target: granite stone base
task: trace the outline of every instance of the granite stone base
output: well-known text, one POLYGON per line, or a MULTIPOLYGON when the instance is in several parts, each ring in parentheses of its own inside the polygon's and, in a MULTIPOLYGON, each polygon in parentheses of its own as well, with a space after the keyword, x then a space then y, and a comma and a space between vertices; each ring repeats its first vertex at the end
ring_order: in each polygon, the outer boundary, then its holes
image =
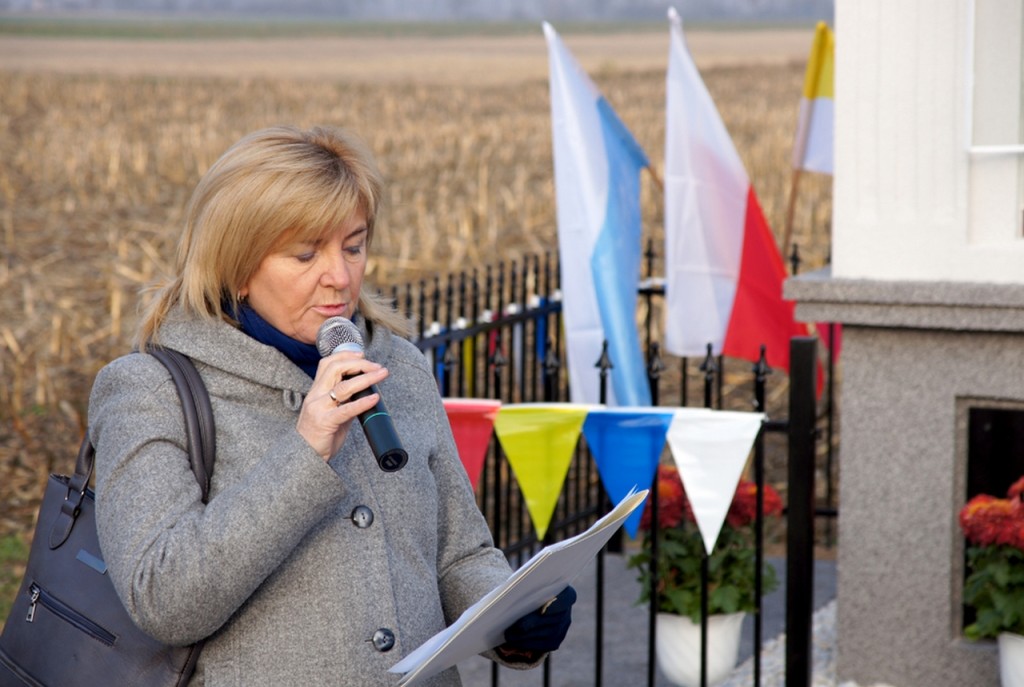
POLYGON ((956 687, 999 684, 997 656, 994 642, 973 643, 962 638, 963 541, 956 515, 966 499, 966 418, 969 407, 1024 408, 1024 285, 1010 285, 836 280, 825 270, 787 280, 784 295, 797 301, 797 319, 810 322, 833 321, 843 323, 839 420, 841 436, 839 544, 837 598, 837 672, 839 680, 867 684, 881 682, 908 687, 956 687))

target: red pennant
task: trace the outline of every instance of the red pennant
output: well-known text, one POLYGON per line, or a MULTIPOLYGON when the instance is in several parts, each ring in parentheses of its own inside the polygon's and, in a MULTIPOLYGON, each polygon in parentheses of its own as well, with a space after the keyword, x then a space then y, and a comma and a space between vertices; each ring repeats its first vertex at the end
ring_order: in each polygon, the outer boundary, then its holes
POLYGON ((494 422, 501 404, 499 400, 479 399, 445 398, 443 402, 452 430, 458 453, 472 485, 475 491, 493 432, 494 422))

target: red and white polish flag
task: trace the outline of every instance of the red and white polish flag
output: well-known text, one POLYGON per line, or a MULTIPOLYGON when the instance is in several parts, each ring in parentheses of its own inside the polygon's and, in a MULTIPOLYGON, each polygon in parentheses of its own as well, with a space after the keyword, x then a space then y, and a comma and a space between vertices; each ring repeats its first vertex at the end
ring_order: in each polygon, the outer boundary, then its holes
POLYGON ((756 361, 764 343, 769 366, 789 370, 789 338, 807 335, 807 326, 794 320, 794 303, 782 299, 782 286, 786 273, 782 258, 737 151, 685 44, 680 16, 670 8, 670 44, 667 77, 667 108, 665 163, 666 305, 666 350, 677 356, 705 355, 709 343, 714 353, 756 361))

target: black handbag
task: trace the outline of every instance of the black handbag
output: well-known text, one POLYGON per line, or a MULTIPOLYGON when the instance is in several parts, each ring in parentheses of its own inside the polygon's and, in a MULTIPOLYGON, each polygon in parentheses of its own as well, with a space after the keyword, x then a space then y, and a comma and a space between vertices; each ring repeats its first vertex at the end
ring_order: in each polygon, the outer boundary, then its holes
MULTIPOLYGON (((186 686, 194 670, 202 642, 186 647, 166 646, 142 632, 129 617, 109 578, 97 541, 94 494, 88 486, 94 467, 95 450, 86 435, 79 452, 73 476, 50 474, 44 495, 22 585, 0 636, 0 685, 56 687, 116 685, 135 686, 186 686)), ((213 415, 205 385, 191 361, 179 352, 155 347, 147 350, 164 364, 171 373, 183 405, 191 467, 207 502, 215 452, 213 415)))

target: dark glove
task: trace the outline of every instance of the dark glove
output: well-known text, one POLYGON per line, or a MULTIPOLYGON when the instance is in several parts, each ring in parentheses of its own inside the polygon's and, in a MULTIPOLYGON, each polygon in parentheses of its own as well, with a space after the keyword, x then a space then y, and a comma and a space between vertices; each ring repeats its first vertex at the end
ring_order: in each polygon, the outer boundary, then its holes
POLYGON ((524 616, 507 628, 504 633, 505 643, 497 648, 498 654, 508 660, 527 662, 532 662, 545 653, 558 649, 566 635, 571 623, 571 608, 577 597, 575 589, 568 585, 557 597, 543 607, 524 616))

